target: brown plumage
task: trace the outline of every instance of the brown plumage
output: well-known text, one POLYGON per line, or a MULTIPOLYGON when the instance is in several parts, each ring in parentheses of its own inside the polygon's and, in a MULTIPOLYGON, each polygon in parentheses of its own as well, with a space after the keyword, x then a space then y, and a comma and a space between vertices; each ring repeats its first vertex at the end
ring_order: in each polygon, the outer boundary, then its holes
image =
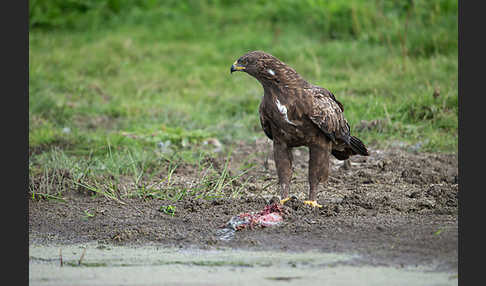
POLYGON ((369 155, 368 151, 362 141, 350 134, 350 127, 343 115, 344 107, 329 90, 309 83, 292 68, 270 54, 260 51, 253 51, 242 56, 231 66, 231 72, 238 71, 243 71, 254 77, 263 85, 264 95, 259 108, 260 120, 264 132, 273 142, 274 155, 281 194, 281 198, 288 199, 290 188, 290 183, 292 172, 292 157, 291 148, 306 145, 309 149, 309 200, 305 202, 316 207, 317 191, 318 184, 327 181, 329 173, 329 154, 333 155, 340 160, 345 160, 354 155, 369 155))

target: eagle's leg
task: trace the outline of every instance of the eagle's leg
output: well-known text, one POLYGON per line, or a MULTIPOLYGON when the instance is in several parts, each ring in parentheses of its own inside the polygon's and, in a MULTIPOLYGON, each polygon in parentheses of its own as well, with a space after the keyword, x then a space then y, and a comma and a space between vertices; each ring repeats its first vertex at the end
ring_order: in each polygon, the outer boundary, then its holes
POLYGON ((344 160, 342 167, 345 170, 350 170, 351 168, 351 164, 350 159, 345 159, 347 160, 344 160))
POLYGON ((274 154, 274 159, 276 167, 280 192, 281 204, 285 203, 289 199, 290 183, 292 175, 292 153, 290 148, 283 142, 279 142, 276 140, 274 140, 273 148, 274 154))
POLYGON ((304 203, 316 207, 323 207, 317 203, 317 192, 319 183, 326 183, 329 175, 329 157, 331 149, 331 143, 327 139, 323 139, 320 143, 309 146, 309 171, 308 175, 309 185, 309 197, 307 201, 304 201, 304 203))

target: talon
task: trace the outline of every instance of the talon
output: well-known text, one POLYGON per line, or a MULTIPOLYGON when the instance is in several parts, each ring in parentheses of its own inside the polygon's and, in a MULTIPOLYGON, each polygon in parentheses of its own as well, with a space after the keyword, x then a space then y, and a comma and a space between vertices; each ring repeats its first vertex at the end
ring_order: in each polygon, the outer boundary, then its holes
POLYGON ((289 199, 290 201, 290 197, 287 197, 287 198, 280 200, 280 204, 283 205, 285 204, 285 201, 286 203, 289 199))
POLYGON ((322 207, 322 205, 318 204, 317 201, 312 201, 309 200, 302 202, 307 205, 309 205, 313 207, 323 208, 322 207))

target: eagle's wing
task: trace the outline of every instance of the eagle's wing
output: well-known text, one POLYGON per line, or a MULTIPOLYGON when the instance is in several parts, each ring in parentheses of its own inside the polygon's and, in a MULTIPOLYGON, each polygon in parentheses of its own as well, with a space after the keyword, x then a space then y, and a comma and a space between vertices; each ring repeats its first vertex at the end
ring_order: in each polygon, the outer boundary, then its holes
POLYGON ((333 142, 343 141, 349 144, 350 136, 350 128, 348 123, 343 116, 343 107, 341 103, 337 101, 331 92, 323 88, 314 88, 306 90, 311 96, 311 107, 308 116, 314 124, 316 124, 333 142))
POLYGON ((273 135, 272 137, 270 122, 265 118, 264 111, 264 102, 262 101, 259 107, 259 112, 260 122, 265 134, 268 135, 266 136, 272 140, 273 140, 273 135))

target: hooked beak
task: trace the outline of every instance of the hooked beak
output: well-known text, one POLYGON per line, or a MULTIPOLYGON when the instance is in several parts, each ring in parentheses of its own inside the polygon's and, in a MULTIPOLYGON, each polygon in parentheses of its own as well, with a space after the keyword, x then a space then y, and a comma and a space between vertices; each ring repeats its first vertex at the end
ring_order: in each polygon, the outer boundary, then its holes
POLYGON ((230 73, 233 73, 235 71, 241 71, 245 69, 245 67, 238 64, 237 65, 237 61, 235 61, 231 67, 230 73))

